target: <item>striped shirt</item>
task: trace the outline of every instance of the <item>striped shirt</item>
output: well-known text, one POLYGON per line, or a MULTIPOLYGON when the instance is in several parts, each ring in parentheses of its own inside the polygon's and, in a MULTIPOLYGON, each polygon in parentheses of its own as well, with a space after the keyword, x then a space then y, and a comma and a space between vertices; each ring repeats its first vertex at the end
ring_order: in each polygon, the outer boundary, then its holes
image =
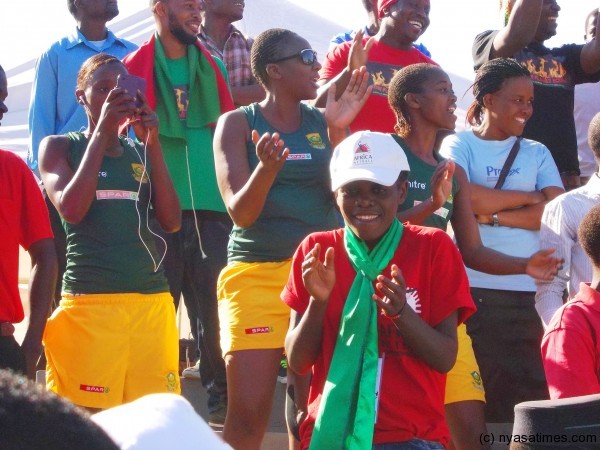
POLYGON ((205 32, 203 27, 201 26, 198 36, 202 44, 212 55, 221 59, 226 67, 229 79, 230 86, 235 87, 253 85, 258 84, 251 71, 250 52, 254 39, 247 38, 235 27, 231 25, 229 36, 222 51, 217 45, 213 39, 205 32))
POLYGON ((578 227, 586 213, 595 205, 600 203, 600 179, 597 173, 592 176, 587 184, 579 188, 563 194, 549 202, 545 207, 541 221, 540 238, 540 249, 554 248, 557 252, 553 255, 564 259, 563 267, 552 281, 536 281, 537 289, 535 300, 537 311, 546 327, 553 315, 563 304, 563 293, 566 288, 570 298, 574 297, 577 293, 581 282, 590 282, 592 277, 592 267, 589 259, 579 244, 577 236, 578 227))

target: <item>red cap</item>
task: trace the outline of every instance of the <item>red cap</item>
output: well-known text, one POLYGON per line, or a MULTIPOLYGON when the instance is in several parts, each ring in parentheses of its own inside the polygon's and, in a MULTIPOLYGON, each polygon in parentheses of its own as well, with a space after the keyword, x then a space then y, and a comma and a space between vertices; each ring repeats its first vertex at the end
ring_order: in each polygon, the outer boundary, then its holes
POLYGON ((384 9, 397 2, 399 0, 378 0, 378 12, 379 18, 382 18, 384 14, 384 9))

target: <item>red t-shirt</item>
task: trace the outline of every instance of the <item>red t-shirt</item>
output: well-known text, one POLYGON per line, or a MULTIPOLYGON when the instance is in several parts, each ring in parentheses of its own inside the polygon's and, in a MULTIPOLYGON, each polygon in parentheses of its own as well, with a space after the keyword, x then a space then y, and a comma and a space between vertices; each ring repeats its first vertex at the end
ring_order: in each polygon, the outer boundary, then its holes
POLYGON ((33 243, 41 239, 53 237, 46 205, 39 187, 32 173, 25 163, 16 154, 0 149, 0 256, 0 312, 0 322, 8 322, 17 323, 23 321, 24 315, 18 289, 19 245, 27 249, 33 243))
MULTIPOLYGON (((401 442, 416 438, 440 442, 446 446, 449 439, 449 432, 445 421, 444 406, 445 375, 431 368, 412 353, 390 320, 378 317, 379 350, 380 356, 385 354, 381 382, 377 422, 375 426, 374 443, 401 442)), ((382 273, 389 278, 391 265, 395 263, 401 270, 406 282, 408 305, 414 309, 427 324, 434 327, 454 311, 458 309, 458 319, 460 324, 475 310, 461 256, 450 238, 441 230, 411 225, 407 225, 391 262, 382 273)), ((332 246, 335 251, 336 284, 330 297, 324 320, 321 351, 312 369, 312 378, 309 396, 308 416, 301 426, 301 448, 309 447, 313 428, 334 349, 344 304, 356 274, 345 252, 342 229, 311 234, 301 243, 294 256, 289 280, 282 294, 283 301, 302 315, 308 306, 310 297, 303 284, 301 266, 305 256, 317 242, 321 243, 323 251, 332 246)))
MULTIPOLYGON (((388 133, 393 133, 396 122, 395 115, 389 105, 387 96, 390 82, 395 73, 402 68, 411 64, 422 63, 437 64, 415 48, 408 50, 400 50, 384 44, 376 40, 369 52, 366 68, 370 75, 370 84, 374 86, 372 93, 360 112, 350 126, 351 132, 367 130, 388 133)), ((347 66, 349 52, 352 42, 345 42, 337 46, 327 54, 320 73, 321 80, 328 80, 333 78, 343 71, 347 66)), ((367 39, 362 42, 366 43, 367 39)))
POLYGON ((600 393, 600 341, 598 337, 600 333, 600 293, 585 283, 581 283, 579 293, 555 313, 546 330, 542 342, 542 355, 550 396, 553 399, 573 397, 600 393))

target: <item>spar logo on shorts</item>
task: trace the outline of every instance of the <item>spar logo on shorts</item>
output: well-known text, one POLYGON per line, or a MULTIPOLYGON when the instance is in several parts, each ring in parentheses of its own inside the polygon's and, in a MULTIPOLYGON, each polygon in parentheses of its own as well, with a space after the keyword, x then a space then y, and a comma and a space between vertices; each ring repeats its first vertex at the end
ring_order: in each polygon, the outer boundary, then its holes
POLYGON ((80 390, 87 392, 93 393, 106 394, 110 392, 110 391, 109 387, 96 386, 81 384, 80 386, 80 390))
POLYGON ((260 334, 271 333, 274 331, 272 327, 267 326, 265 327, 257 327, 249 328, 245 329, 245 334, 249 335, 260 334))
POLYGON ((470 373, 474 381, 472 383, 473 387, 479 390, 483 390, 483 386, 481 377, 478 371, 474 371, 470 373))

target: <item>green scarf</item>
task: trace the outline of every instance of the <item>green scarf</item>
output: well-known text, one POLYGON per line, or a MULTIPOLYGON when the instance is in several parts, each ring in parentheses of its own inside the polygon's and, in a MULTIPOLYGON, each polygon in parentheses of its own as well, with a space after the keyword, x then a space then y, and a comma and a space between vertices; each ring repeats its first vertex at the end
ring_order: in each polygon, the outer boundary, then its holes
MULTIPOLYGON (((188 108, 186 122, 187 128, 202 128, 215 123, 221 113, 218 93, 216 89, 216 77, 212 66, 194 45, 190 45, 186 48, 189 67, 188 108)), ((182 139, 186 134, 185 129, 177 109, 174 90, 170 80, 170 75, 164 50, 159 38, 155 42, 155 72, 157 103, 156 110, 160 125, 160 134, 168 137, 182 139)))
POLYGON ((378 358, 377 307, 372 298, 374 293, 373 282, 380 273, 387 267, 395 252, 402 236, 403 225, 395 219, 391 226, 372 251, 346 226, 344 236, 345 248, 356 274, 344 306, 340 328, 314 428, 309 450, 331 450, 335 449, 362 450, 371 448, 373 439, 376 400, 375 395, 378 358))

